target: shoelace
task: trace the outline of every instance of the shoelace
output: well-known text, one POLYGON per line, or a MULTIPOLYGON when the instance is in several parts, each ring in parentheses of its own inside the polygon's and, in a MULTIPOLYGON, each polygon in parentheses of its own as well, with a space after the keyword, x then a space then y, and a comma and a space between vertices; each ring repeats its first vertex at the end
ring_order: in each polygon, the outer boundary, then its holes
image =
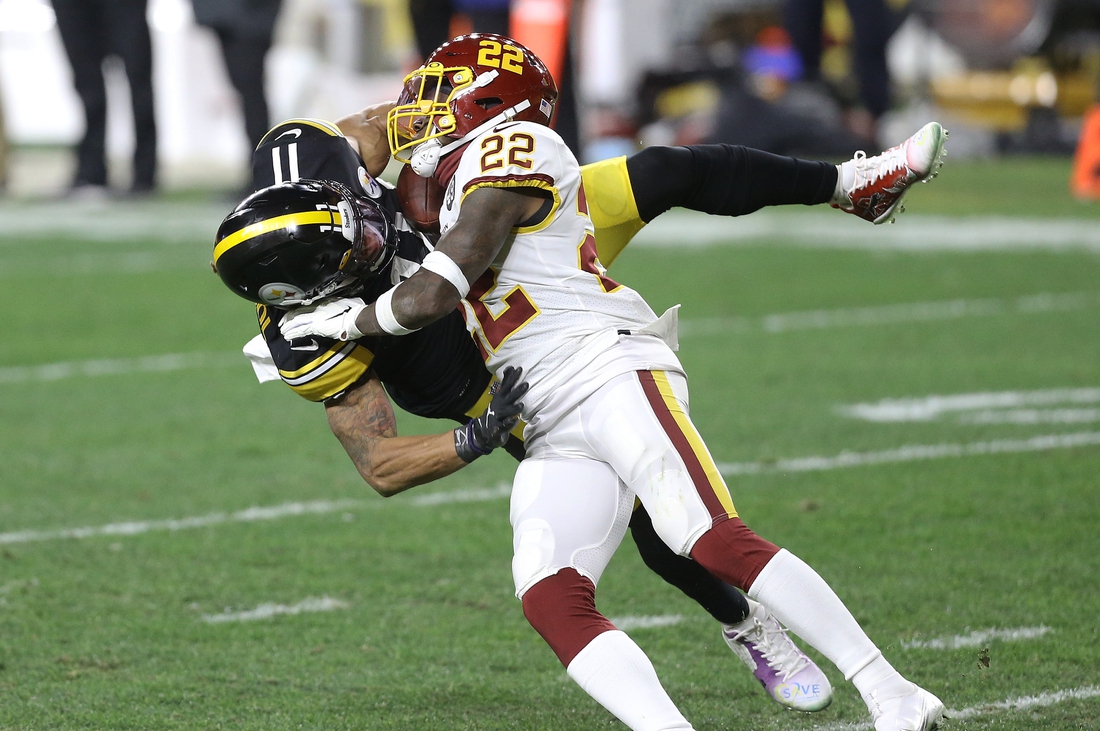
POLYGON ((869 158, 863 150, 856 152, 852 160, 856 173, 853 189, 862 187, 860 178, 865 176, 866 182, 862 185, 872 185, 878 180, 906 165, 903 146, 900 145, 889 149, 879 155, 869 158))
POLYGON ((733 639, 750 643, 764 658, 769 666, 778 673, 783 681, 787 680, 806 667, 810 661, 808 657, 800 652, 776 621, 773 626, 766 626, 758 619, 754 619, 754 626, 736 634, 733 639))

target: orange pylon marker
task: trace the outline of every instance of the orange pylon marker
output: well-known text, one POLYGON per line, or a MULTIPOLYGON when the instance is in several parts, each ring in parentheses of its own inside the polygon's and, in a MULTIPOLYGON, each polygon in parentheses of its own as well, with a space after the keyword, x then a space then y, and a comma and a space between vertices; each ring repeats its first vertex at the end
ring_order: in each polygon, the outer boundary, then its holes
POLYGON ((535 53, 544 62, 560 88, 567 44, 571 6, 571 0, 513 0, 510 11, 510 33, 512 37, 535 53))
POLYGON ((1073 171, 1070 183, 1071 191, 1077 198, 1092 200, 1100 200, 1100 104, 1096 104, 1087 112, 1076 150, 1073 171))

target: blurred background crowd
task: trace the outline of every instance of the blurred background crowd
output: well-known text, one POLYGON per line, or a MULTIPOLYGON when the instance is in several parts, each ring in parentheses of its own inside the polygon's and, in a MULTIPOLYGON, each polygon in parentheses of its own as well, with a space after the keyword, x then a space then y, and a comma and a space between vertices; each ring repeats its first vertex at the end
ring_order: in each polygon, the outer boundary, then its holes
MULTIPOLYGON (((249 151, 272 123, 291 117, 337 118, 375 102, 395 98, 403 77, 443 40, 473 30, 510 34, 545 58, 563 90, 557 128, 583 163, 631 152, 645 145, 726 142, 810 157, 846 158, 857 148, 875 152, 936 117, 952 130, 952 157, 1027 153, 1071 155, 1080 147, 1100 147, 1100 118, 1090 115, 1100 90, 1100 0, 0 0, 0 180, 9 196, 140 197, 187 189, 239 190, 246 180, 249 151)), ((1087 169, 1078 194, 1096 194, 1087 169)))

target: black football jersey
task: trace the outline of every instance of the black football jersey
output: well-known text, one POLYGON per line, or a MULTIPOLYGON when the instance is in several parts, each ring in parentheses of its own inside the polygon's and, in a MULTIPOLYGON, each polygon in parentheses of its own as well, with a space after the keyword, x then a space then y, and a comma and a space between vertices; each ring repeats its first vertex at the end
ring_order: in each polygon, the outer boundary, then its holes
MULTIPOLYGON (((420 330, 405 336, 368 337, 349 343, 313 337, 287 342, 277 326, 286 312, 276 307, 257 305, 259 325, 282 379, 298 394, 314 402, 334 398, 361 381, 373 370, 393 400, 403 410, 422 416, 465 421, 485 393, 491 378, 458 310, 420 330)), ((387 183, 371 178, 359 156, 336 126, 319 120, 295 119, 281 123, 266 134, 253 155, 253 189, 298 179, 334 180, 381 203, 394 222, 398 240, 396 255, 360 295, 369 303, 401 281, 411 276, 431 249, 431 243, 408 225, 400 212, 396 191, 387 183)))

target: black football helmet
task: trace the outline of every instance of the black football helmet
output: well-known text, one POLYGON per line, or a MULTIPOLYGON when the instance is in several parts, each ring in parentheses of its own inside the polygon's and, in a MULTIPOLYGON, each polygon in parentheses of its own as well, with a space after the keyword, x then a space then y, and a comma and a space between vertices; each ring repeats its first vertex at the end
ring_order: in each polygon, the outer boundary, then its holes
POLYGON ((334 181, 301 180, 270 186, 254 193, 241 202, 223 221, 217 233, 213 253, 214 270, 231 290, 243 298, 266 305, 285 306, 304 305, 337 292, 352 295, 390 262, 396 250, 396 229, 378 204, 334 181))

